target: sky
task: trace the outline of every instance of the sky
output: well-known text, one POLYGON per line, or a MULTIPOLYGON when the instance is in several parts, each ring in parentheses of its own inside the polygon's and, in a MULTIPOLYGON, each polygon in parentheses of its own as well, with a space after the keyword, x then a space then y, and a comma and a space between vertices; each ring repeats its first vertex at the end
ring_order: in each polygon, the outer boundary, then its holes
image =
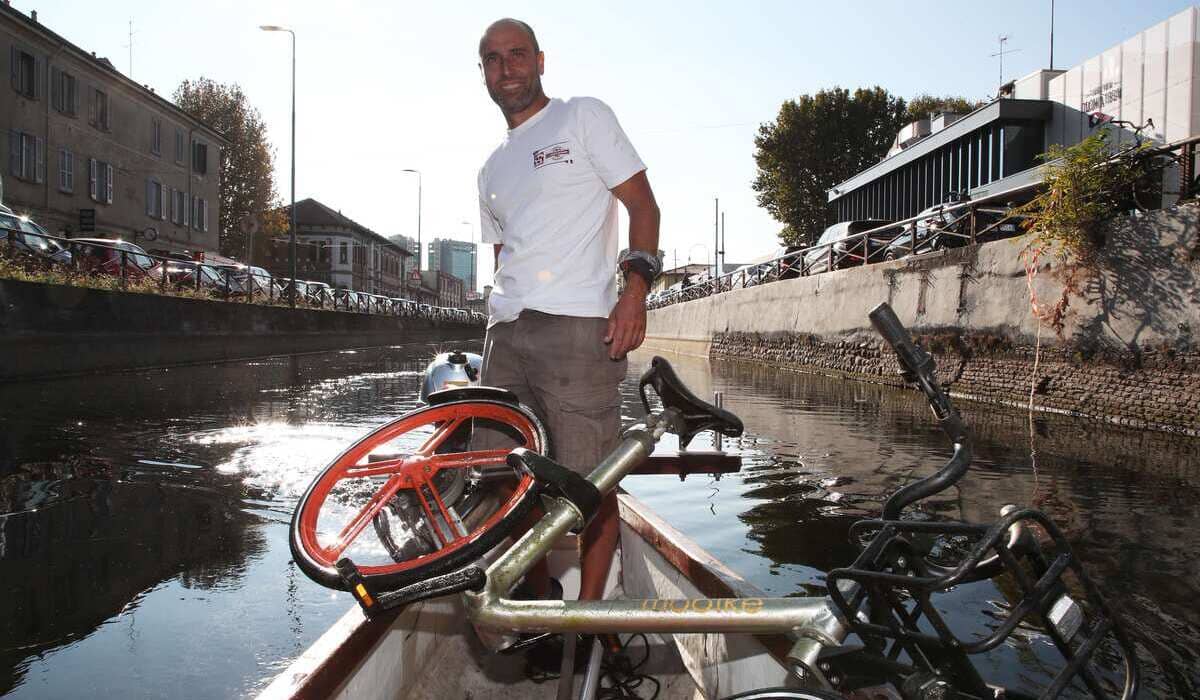
MULTIPOLYGON (((282 201, 290 199, 291 127, 291 48, 288 34, 262 32, 258 25, 283 25, 296 31, 296 200, 313 197, 384 236, 417 234, 418 179, 402 169, 421 171, 421 238, 479 239, 476 173, 506 131, 503 118, 486 93, 478 67, 477 46, 482 30, 496 18, 512 16, 532 24, 546 57, 543 85, 549 97, 594 96, 609 103, 641 156, 662 212, 661 244, 668 266, 713 260, 714 198, 725 216, 725 261, 738 264, 773 253, 781 225, 757 205, 753 140, 761 124, 773 120, 784 100, 836 86, 852 89, 878 85, 903 98, 925 93, 988 99, 1000 84, 999 35, 1008 35, 1002 75, 1009 80, 1049 65, 1050 0, 1009 0, 1003 3, 865 2, 755 1, 696 3, 614 0, 589 4, 527 0, 508 2, 317 2, 272 0, 165 3, 160 0, 109 0, 103 3, 10 0, 24 14, 37 9, 40 22, 81 47, 110 59, 118 69, 168 98, 183 80, 203 76, 240 86, 265 120, 275 153, 276 185, 282 201)), ((1054 67, 1069 68, 1191 5, 1184 0, 1056 1, 1054 67)), ((480 286, 491 280, 491 255, 481 252, 480 286)))

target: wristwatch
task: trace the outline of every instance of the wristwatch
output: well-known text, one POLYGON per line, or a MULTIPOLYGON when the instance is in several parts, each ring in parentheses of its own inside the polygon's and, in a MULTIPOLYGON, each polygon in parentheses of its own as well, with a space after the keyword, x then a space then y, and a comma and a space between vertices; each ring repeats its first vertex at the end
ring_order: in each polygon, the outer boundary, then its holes
POLYGON ((652 287, 654 281, 661 272, 661 264, 657 257, 645 251, 633 249, 628 249, 623 253, 618 261, 618 267, 628 279, 629 272, 636 273, 646 281, 647 288, 652 287))

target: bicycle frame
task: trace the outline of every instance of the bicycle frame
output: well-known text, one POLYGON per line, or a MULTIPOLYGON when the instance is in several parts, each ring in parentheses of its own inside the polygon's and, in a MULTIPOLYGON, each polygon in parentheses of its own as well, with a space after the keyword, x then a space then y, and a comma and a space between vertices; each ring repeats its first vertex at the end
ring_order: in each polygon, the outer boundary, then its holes
MULTIPOLYGON (((619 633, 645 632, 678 633, 758 633, 798 631, 800 638, 789 657, 791 661, 803 665, 806 672, 817 673, 817 657, 823 648, 840 646, 848 634, 827 597, 769 598, 602 600, 593 601, 515 600, 506 597, 530 568, 550 552, 555 542, 570 530, 584 524, 580 513, 567 499, 555 498, 543 518, 487 568, 486 584, 481 591, 466 593, 468 615, 476 625, 504 632, 619 633)), ((624 433, 622 444, 586 478, 605 495, 647 458, 672 421, 670 407, 660 413, 651 413, 643 424, 635 425, 624 433)))

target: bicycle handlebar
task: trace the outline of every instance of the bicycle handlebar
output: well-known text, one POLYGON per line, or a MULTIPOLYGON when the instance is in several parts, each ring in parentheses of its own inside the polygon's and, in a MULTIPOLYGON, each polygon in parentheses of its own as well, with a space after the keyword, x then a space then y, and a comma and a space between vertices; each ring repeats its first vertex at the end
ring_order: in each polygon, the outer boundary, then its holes
POLYGON ((886 500, 883 512, 884 520, 897 520, 904 507, 940 492, 956 483, 968 470, 973 454, 969 435, 957 411, 937 379, 935 362, 931 355, 915 343, 889 304, 883 302, 868 313, 873 326, 896 353, 901 367, 901 373, 906 382, 916 384, 925 395, 940 426, 954 445, 954 453, 950 460, 936 473, 899 490, 886 500))

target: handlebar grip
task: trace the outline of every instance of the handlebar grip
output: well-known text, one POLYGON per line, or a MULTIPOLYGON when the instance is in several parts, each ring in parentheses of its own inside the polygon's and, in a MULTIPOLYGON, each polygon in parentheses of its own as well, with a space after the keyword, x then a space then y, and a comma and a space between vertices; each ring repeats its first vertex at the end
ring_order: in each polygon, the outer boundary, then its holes
POLYGON ((869 312, 869 319, 876 330, 892 348, 896 353, 904 370, 909 373, 916 373, 922 363, 912 338, 891 307, 887 302, 882 302, 869 312))
POLYGON ((869 318, 878 333, 895 349, 905 345, 912 345, 912 340, 908 332, 891 307, 887 302, 882 302, 869 312, 869 318))

